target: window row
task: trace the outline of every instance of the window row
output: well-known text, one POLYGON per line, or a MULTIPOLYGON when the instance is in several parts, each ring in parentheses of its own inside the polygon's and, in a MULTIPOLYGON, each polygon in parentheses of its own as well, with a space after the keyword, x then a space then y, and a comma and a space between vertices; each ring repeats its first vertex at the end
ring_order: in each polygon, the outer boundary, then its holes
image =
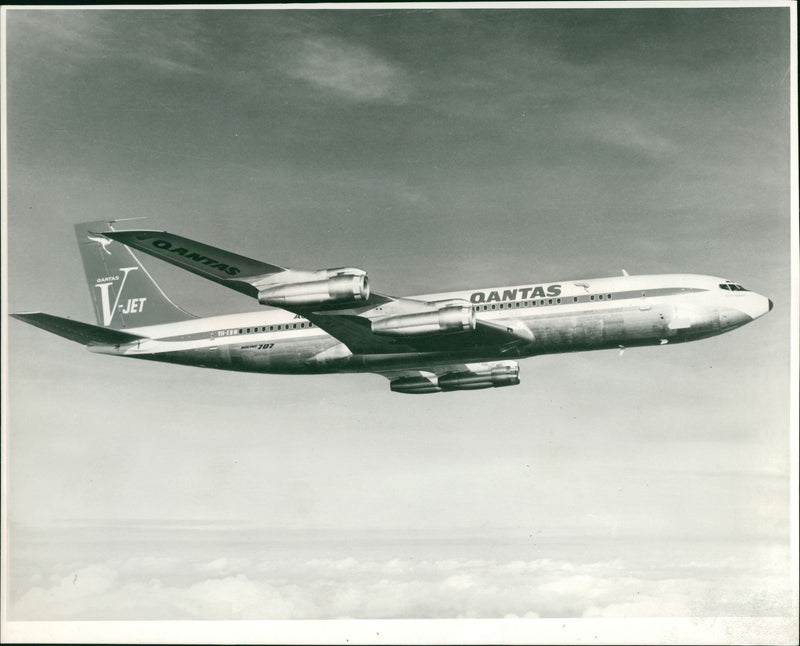
POLYGON ((293 329, 302 329, 315 327, 313 323, 309 322, 300 322, 302 323, 283 324, 266 326, 232 329, 222 330, 217 333, 218 336, 228 336, 273 331, 281 331, 293 329))
MULTIPOLYGON (((570 299, 566 298, 562 300, 562 298, 551 298, 528 301, 518 301, 505 303, 477 305, 473 307, 474 311, 501 310, 505 309, 533 307, 556 304, 569 303, 570 299)), ((590 295, 588 301, 602 300, 612 300, 612 294, 600 294, 598 295, 590 295)), ((588 300, 584 297, 580 297, 575 296, 570 300, 574 303, 588 300)))

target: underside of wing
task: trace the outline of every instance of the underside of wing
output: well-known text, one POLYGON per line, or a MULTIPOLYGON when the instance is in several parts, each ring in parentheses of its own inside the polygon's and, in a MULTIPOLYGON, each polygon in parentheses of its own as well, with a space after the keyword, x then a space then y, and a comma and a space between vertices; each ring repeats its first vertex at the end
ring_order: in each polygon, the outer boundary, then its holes
POLYGON ((475 328, 449 333, 438 333, 432 332, 416 334, 392 336, 374 332, 374 320, 354 312, 317 312, 306 310, 296 311, 345 344, 355 354, 365 354, 384 353, 388 354, 414 352, 426 353, 435 352, 460 352, 489 347, 510 351, 517 347, 529 344, 534 339, 526 328, 522 329, 513 321, 508 321, 509 325, 475 320, 475 328))

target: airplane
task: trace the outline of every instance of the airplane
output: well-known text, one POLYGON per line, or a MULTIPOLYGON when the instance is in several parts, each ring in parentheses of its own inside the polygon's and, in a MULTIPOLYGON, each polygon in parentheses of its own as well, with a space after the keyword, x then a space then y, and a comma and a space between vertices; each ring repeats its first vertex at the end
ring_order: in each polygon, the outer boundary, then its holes
POLYGON ((774 306, 771 300, 727 279, 695 274, 637 275, 557 281, 396 298, 371 291, 366 270, 350 267, 315 270, 291 269, 262 262, 164 231, 140 229, 115 229, 114 220, 76 224, 75 229, 98 324, 94 325, 40 312, 15 313, 15 318, 84 345, 95 353, 202 367, 259 373, 298 374, 371 372, 389 378, 391 392, 421 394, 519 385, 519 359, 545 354, 671 344, 699 340, 731 331, 766 314, 774 306), (259 301, 259 311, 199 318, 179 307, 160 288, 132 250, 148 254, 259 301))

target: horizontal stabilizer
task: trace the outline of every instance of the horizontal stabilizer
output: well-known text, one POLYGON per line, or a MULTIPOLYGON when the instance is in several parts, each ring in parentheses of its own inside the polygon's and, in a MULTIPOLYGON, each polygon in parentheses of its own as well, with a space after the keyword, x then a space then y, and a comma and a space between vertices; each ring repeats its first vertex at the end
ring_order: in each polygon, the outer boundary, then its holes
POLYGON ((123 345, 147 338, 118 330, 98 326, 40 312, 10 314, 15 318, 73 341, 86 345, 123 345))
POLYGON ((102 231, 102 235, 177 266, 181 268, 251 296, 257 296, 258 290, 244 279, 284 272, 285 268, 252 259, 164 231, 144 230, 126 230, 122 231, 102 231))

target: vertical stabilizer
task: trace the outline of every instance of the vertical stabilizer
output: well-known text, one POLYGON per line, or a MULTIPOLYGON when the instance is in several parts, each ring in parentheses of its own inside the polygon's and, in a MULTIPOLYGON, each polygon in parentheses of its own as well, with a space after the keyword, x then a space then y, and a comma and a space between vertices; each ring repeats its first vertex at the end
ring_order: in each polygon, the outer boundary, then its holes
POLYGON ((128 247, 103 235, 103 231, 113 230, 113 221, 95 221, 75 225, 78 243, 98 324, 115 329, 131 328, 186 320, 196 318, 172 302, 160 288, 128 247))

